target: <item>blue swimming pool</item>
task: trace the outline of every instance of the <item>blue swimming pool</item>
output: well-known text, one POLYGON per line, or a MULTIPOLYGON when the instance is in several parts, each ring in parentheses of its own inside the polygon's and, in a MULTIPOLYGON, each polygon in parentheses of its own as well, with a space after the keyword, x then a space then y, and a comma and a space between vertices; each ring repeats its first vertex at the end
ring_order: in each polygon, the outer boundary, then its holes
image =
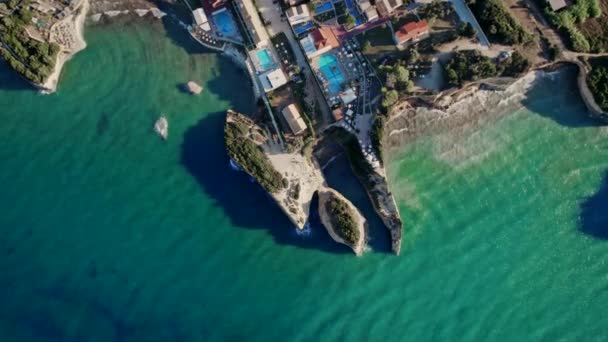
POLYGON ((256 56, 262 67, 265 70, 271 69, 274 65, 272 58, 269 53, 266 49, 263 49, 256 52, 256 56))
POLYGON ((344 0, 349 12, 355 19, 355 27, 356 27, 366 22, 365 18, 363 16, 359 11, 355 4, 354 5, 353 0, 344 0))
POLYGON ((320 5, 318 5, 315 9, 314 13, 316 14, 320 14, 328 11, 333 9, 332 1, 330 0, 329 0, 320 5))
POLYGON ((314 28, 314 23, 311 21, 308 22, 303 24, 299 24, 294 26, 293 29, 296 34, 296 35, 300 36, 305 33, 309 31, 310 29, 314 28))
POLYGON ((237 27, 234 19, 230 13, 226 10, 224 10, 213 13, 213 18, 215 23, 222 35, 233 39, 242 40, 237 27))
POLYGON ((323 55, 319 58, 318 65, 319 69, 327 80, 329 84, 328 86, 329 90, 333 93, 337 93, 342 89, 342 85, 345 81, 344 76, 338 66, 338 62, 336 57, 332 54, 328 53, 328 54, 323 55))

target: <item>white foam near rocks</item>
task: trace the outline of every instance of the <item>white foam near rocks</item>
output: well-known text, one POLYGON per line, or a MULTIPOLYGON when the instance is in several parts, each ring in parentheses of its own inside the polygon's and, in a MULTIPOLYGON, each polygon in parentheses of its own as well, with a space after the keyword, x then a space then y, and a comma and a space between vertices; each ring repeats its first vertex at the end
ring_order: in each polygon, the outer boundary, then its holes
POLYGON ((140 17, 142 17, 149 13, 149 10, 143 9, 136 9, 134 12, 140 17))
POLYGON ((152 8, 150 11, 154 17, 159 19, 162 18, 167 15, 166 13, 157 8, 152 8))
POLYGON ((119 15, 123 12, 119 11, 106 11, 102 13, 109 17, 114 17, 119 15))

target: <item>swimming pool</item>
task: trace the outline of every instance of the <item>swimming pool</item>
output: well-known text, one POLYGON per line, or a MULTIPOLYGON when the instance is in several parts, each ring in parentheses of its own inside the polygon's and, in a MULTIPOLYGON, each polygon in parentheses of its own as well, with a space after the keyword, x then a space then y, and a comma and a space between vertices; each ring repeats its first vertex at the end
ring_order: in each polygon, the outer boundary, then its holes
POLYGON ((256 52, 256 56, 261 66, 264 70, 267 70, 273 67, 274 65, 272 58, 269 53, 267 49, 263 49, 256 52))
POLYGON ((213 17, 216 25, 222 35, 232 39, 242 40, 237 28, 233 17, 228 11, 224 9, 224 10, 213 13, 213 17))
POLYGON ((365 18, 363 16, 359 11, 355 5, 352 0, 344 0, 349 12, 355 19, 355 24, 354 26, 356 27, 366 22, 365 18))
POLYGON ((328 88, 332 93, 336 93, 340 91, 345 80, 344 76, 338 66, 338 62, 336 58, 333 54, 328 53, 323 55, 319 58, 318 65, 319 69, 327 80, 329 84, 328 88))
POLYGON ((316 14, 320 14, 328 11, 333 9, 332 1, 330 0, 316 7, 314 13, 316 14))
POLYGON ((304 33, 308 32, 310 29, 314 28, 314 25, 312 21, 310 21, 303 24, 300 24, 293 26, 293 29, 296 34, 296 35, 300 36, 304 33))

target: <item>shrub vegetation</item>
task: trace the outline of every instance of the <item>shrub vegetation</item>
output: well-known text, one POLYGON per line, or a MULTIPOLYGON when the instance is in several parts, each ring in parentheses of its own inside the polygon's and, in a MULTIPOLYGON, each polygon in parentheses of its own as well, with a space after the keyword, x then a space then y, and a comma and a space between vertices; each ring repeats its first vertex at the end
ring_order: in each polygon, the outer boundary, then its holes
POLYGON ((386 120, 386 116, 382 115, 376 115, 370 134, 371 142, 372 142, 372 146, 378 158, 381 163, 383 162, 383 148, 382 143, 384 136, 384 127, 386 120))
POLYGON ((549 19, 553 25, 557 27, 562 33, 568 37, 570 48, 579 52, 588 52, 592 51, 599 52, 608 49, 608 25, 605 19, 597 19, 599 25, 590 31, 586 32, 580 29, 588 20, 598 18, 602 16, 601 8, 598 0, 575 0, 574 4, 558 12, 554 12, 551 8, 547 0, 536 0, 544 8, 545 14, 549 19))
POLYGON ((516 77, 527 71, 530 66, 529 61, 519 53, 515 52, 509 57, 496 64, 489 58, 483 55, 478 50, 466 50, 456 52, 444 67, 445 73, 448 83, 454 86, 462 86, 465 82, 474 81, 495 76, 516 77))
POLYGON ((17 9, 18 2, 14 1, 10 1, 6 3, 7 9, 16 11, 10 16, 5 16, 0 19, 0 54, 8 63, 13 69, 29 80, 36 83, 43 83, 52 72, 55 65, 56 57, 60 50, 59 44, 40 42, 30 38, 24 28, 31 23, 32 17, 32 13, 27 7, 29 4, 29 0, 23 0, 17 9))
POLYGON ((357 227, 355 217, 349 205, 344 201, 338 197, 332 196, 330 200, 326 204, 326 209, 331 216, 332 224, 338 235, 348 243, 351 245, 355 245, 360 238, 360 233, 357 227))
POLYGON ((484 56, 476 50, 457 51, 452 58, 448 62, 445 66, 445 74, 449 83, 455 86, 460 86, 469 81, 475 81, 484 78, 495 76, 497 75, 496 65, 488 57, 484 56))
POLYGON ((393 65, 386 65, 378 67, 379 75, 383 82, 382 93, 383 95, 382 106, 387 109, 391 106, 396 103, 399 97, 399 91, 409 92, 413 88, 414 84, 410 77, 409 71, 399 62, 393 65))
POLYGON ((597 66, 592 69, 588 77, 588 81, 589 87, 596 101, 603 111, 608 112, 608 67, 604 66, 597 66))
POLYGON ((524 30, 507 11, 499 0, 469 0, 469 5, 490 40, 500 44, 510 45, 527 43, 532 39, 531 35, 524 30))
POLYGON ((245 125, 241 123, 227 122, 225 126, 224 133, 225 141, 230 157, 242 167, 246 171, 251 174, 268 192, 275 193, 284 188, 287 181, 279 172, 275 170, 268 159, 259 146, 254 143, 243 134, 245 125))

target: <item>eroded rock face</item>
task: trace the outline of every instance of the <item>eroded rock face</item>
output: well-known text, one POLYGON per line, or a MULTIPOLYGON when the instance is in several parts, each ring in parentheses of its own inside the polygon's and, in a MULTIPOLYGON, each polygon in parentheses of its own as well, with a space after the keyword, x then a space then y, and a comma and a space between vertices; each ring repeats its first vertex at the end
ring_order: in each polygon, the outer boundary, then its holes
POLYGON ((365 229, 367 222, 363 216, 351 202, 334 189, 324 187, 319 190, 319 213, 321 221, 326 228, 332 238, 337 242, 348 246, 353 249, 356 255, 360 256, 364 253, 366 237, 365 229), (343 202, 348 207, 357 232, 357 238, 353 241, 348 241, 344 238, 344 234, 340 232, 340 228, 335 225, 335 220, 328 208, 328 203, 336 199, 343 202))
POLYGON ((369 175, 369 183, 374 185, 370 188, 365 188, 368 194, 376 211, 391 235, 391 247, 394 254, 399 255, 401 249, 403 225, 395 200, 392 194, 389 190, 388 184, 385 174, 373 173, 369 175))

